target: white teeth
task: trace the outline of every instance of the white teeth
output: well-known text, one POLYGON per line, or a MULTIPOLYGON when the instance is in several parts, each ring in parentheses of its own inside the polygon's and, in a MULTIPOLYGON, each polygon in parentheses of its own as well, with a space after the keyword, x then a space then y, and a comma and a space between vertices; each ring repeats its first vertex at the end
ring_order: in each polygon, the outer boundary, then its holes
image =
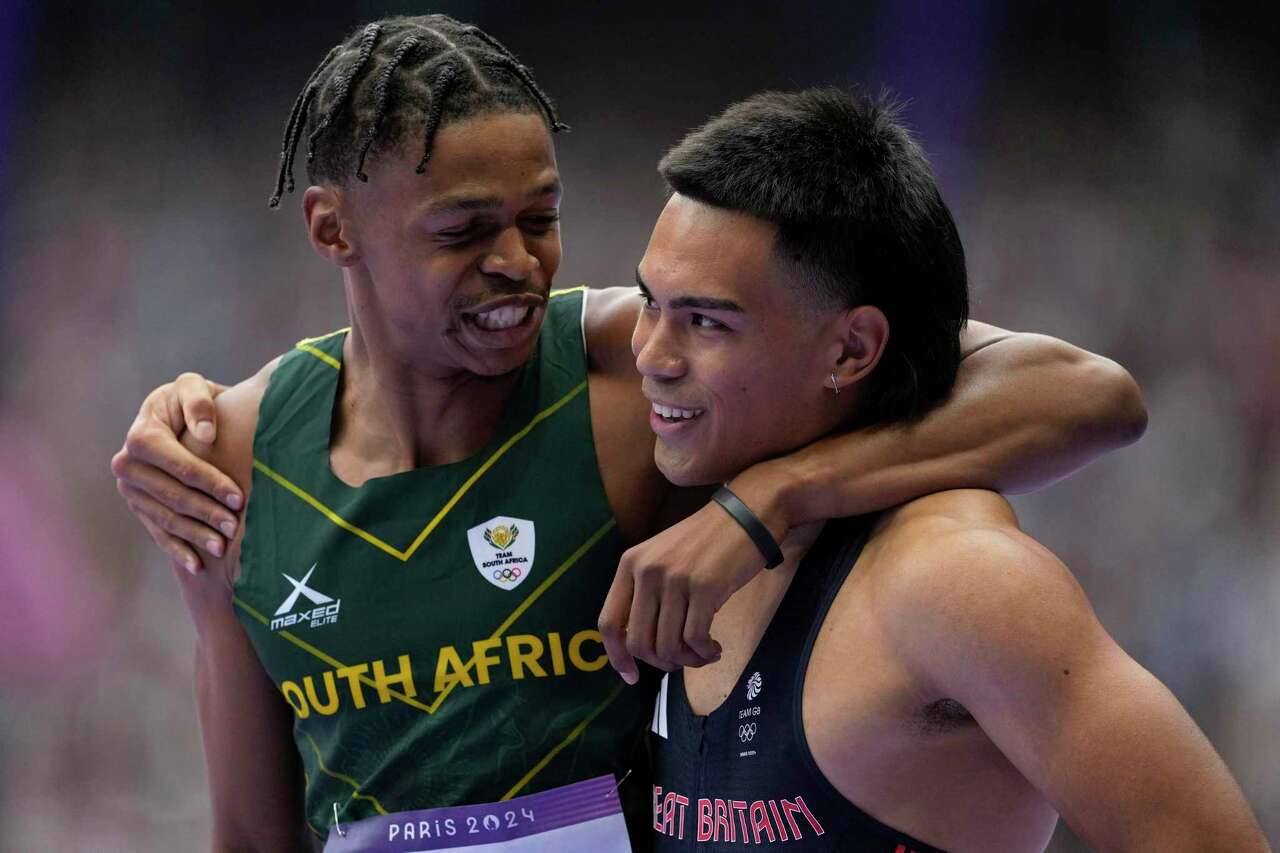
POLYGON ((706 410, 684 409, 668 406, 654 402, 651 409, 665 419, 669 420, 692 419, 702 414, 706 410))
POLYGON ((511 328, 521 324, 527 317, 531 309, 529 306, 508 306, 475 315, 473 319, 476 324, 485 330, 501 330, 511 328))

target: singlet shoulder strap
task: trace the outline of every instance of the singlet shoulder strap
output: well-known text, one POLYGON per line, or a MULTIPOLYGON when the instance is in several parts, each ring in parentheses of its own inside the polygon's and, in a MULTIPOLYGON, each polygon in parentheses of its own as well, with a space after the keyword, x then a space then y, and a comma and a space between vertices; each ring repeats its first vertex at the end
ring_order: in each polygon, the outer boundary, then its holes
POLYGON ((795 576, 758 647, 761 666, 769 659, 781 659, 792 663, 802 675, 815 639, 832 602, 852 568, 865 543, 875 516, 862 516, 829 521, 798 567, 795 576))
POLYGON ((272 446, 284 435, 293 443, 304 437, 322 441, 326 447, 334 397, 341 373, 343 347, 349 328, 344 328, 316 337, 304 338, 281 358, 260 404, 254 447, 255 459, 271 455, 272 446))
POLYGON ((543 328, 540 333, 539 344, 541 348, 543 381, 568 381, 575 385, 585 379, 587 365, 583 319, 587 294, 586 286, 552 291, 549 298, 543 328))

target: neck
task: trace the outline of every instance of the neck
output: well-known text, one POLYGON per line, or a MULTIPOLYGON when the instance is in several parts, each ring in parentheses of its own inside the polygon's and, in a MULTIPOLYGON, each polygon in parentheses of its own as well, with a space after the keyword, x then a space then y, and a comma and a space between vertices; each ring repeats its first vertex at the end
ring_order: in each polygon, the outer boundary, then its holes
POLYGON ((519 370, 496 378, 460 372, 440 376, 410 362, 381 343, 389 338, 360 323, 353 311, 351 331, 344 344, 344 370, 330 452, 336 473, 348 482, 358 483, 373 477, 460 461, 474 455, 490 441, 520 377, 519 370))

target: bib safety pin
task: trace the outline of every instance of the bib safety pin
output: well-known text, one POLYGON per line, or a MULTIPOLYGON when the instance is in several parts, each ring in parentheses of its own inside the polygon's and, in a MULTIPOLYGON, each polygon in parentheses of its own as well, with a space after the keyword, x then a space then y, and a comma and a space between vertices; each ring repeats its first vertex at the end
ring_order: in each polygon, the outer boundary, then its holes
POLYGON ((333 810, 334 828, 340 837, 346 837, 346 832, 343 830, 339 821, 338 808, 337 802, 333 802, 332 805, 333 810))
POLYGON ((612 797, 631 774, 634 769, 628 769, 617 783, 606 796, 608 797, 612 797))

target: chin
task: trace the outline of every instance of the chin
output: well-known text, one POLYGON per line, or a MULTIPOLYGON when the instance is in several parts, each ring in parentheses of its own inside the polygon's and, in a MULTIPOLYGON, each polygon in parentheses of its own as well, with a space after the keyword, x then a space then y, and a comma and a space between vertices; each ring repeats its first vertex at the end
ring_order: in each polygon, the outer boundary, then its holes
POLYGON ((479 375, 494 378, 505 376, 519 369, 531 360, 536 350, 536 338, 535 344, 520 352, 503 353, 502 356, 486 358, 477 364, 473 372, 479 375))
POLYGON ((695 487, 723 483, 718 471, 708 466, 699 464, 697 458, 681 457, 666 453, 660 442, 655 449, 655 465, 669 482, 678 487, 695 487))

